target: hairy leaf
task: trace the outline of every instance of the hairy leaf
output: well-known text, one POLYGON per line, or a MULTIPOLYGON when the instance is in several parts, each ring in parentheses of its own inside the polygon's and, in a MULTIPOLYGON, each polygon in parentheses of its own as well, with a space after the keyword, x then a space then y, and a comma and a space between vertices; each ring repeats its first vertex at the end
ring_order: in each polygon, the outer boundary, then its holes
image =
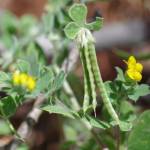
POLYGON ((96 16, 96 20, 94 22, 90 23, 89 23, 86 25, 89 30, 99 30, 103 25, 103 18, 97 17, 96 16))
POLYGON ((79 23, 80 24, 81 23, 85 23, 86 18, 87 14, 87 7, 83 4, 74 4, 69 10, 69 14, 72 20, 79 23))
POLYGON ((66 35, 69 39, 75 39, 78 32, 79 32, 80 28, 75 22, 71 22, 68 24, 67 25, 64 30, 64 31, 66 35))
POLYGON ((137 123, 133 129, 129 137, 128 144, 128 150, 149 150, 150 148, 150 111, 144 111, 146 112, 142 113, 137 122, 137 123))
POLYGON ((133 89, 132 93, 131 93, 127 96, 132 100, 137 101, 138 100, 140 96, 144 96, 150 94, 150 87, 149 86, 145 84, 140 84, 142 85, 138 85, 133 89))
POLYGON ((69 108, 62 106, 58 105, 54 105, 50 106, 52 105, 48 105, 41 108, 41 109, 50 112, 48 113, 53 113, 62 115, 67 117, 75 119, 74 118, 74 117, 71 110, 69 108))

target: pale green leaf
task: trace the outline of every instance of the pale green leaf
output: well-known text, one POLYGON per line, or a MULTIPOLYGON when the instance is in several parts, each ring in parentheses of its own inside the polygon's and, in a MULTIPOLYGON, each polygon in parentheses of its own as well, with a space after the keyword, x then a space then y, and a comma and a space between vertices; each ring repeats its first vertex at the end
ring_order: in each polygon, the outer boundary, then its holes
POLYGON ((50 106, 52 105, 48 105, 41 108, 41 109, 50 113, 58 114, 62 115, 66 117, 73 118, 74 120, 74 117, 71 111, 71 110, 66 107, 58 105, 54 105, 50 106))
POLYGON ((116 80, 122 81, 125 82, 125 79, 124 74, 121 68, 117 67, 115 68, 117 72, 117 76, 116 80))
POLYGON ((96 17, 96 20, 94 22, 90 23, 89 23, 85 26, 90 30, 99 30, 103 25, 103 18, 96 17))
POLYGON ((103 129, 110 128, 110 125, 107 123, 96 118, 90 116, 86 116, 86 118, 89 122, 91 125, 92 126, 94 127, 103 129))
POLYGON ((131 100, 137 101, 138 100, 140 96, 145 96, 149 94, 150 94, 150 87, 149 86, 145 84, 140 84, 142 85, 138 85, 135 87, 134 88, 131 94, 130 92, 128 96, 131 100))
POLYGON ((48 91, 53 91, 51 92, 59 90, 62 86, 65 78, 65 74, 62 70, 58 75, 57 74, 53 82, 50 86, 50 90, 48 91))
POLYGON ((121 131, 130 131, 132 128, 132 124, 130 122, 120 121, 120 122, 119 126, 121 131))
POLYGON ((10 78, 8 74, 2 71, 0 71, 0 83, 10 80, 10 78))
POLYGON ((64 31, 66 35, 69 39, 75 39, 78 32, 79 32, 80 28, 75 22, 69 22, 71 23, 67 24, 64 30, 64 31))
POLYGON ((150 111, 144 111, 146 112, 142 113, 137 122, 135 126, 130 134, 128 142, 128 148, 126 149, 131 150, 149 150, 150 148, 150 111))
POLYGON ((18 70, 22 71, 20 72, 28 73, 30 69, 30 64, 26 61, 22 60, 18 60, 17 65, 18 70))
POLYGON ((74 4, 69 10, 69 14, 72 20, 80 24, 81 23, 85 23, 86 18, 87 14, 87 7, 83 4, 74 4))
POLYGON ((6 135, 11 134, 11 131, 8 124, 3 120, 0 120, 0 135, 6 135))

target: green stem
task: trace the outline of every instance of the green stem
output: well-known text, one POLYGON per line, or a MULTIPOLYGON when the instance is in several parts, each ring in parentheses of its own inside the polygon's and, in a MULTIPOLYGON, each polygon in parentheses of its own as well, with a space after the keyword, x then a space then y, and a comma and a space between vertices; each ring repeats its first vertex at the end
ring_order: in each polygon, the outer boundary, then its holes
POLYGON ((118 116, 113 107, 109 99, 105 86, 102 79, 98 64, 96 55, 95 48, 93 43, 89 43, 88 45, 90 54, 91 62, 91 63, 93 67, 93 71, 95 80, 98 87, 101 93, 101 96, 103 100, 103 102, 107 110, 110 115, 119 126, 119 122, 120 123, 118 116))

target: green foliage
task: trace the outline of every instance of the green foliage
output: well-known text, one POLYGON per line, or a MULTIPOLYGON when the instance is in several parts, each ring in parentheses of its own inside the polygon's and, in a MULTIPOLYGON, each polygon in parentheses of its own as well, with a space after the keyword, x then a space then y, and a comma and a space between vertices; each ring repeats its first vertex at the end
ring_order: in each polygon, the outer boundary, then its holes
POLYGON ((137 85, 133 88, 134 89, 130 91, 128 97, 133 100, 136 101, 142 96, 144 96, 150 94, 150 87, 149 86, 145 84, 140 84, 142 85, 137 85))
POLYGON ((63 115, 70 118, 74 119, 73 111, 67 107, 67 106, 60 102, 57 102, 57 105, 48 105, 41 108, 42 110, 47 111, 50 113, 53 113, 63 115))
POLYGON ((141 150, 141 149, 145 150, 149 150, 150 146, 150 128, 149 124, 150 120, 150 111, 145 111, 145 112, 141 114, 138 120, 129 136, 128 145, 128 150, 141 150))
POLYGON ((30 69, 30 64, 26 61, 22 60, 18 60, 17 65, 17 67, 20 72, 29 73, 29 72, 31 68, 30 69))
POLYGON ((74 4, 69 10, 69 14, 70 16, 73 21, 73 22, 68 23, 65 28, 64 31, 66 35, 69 39, 75 39, 78 32, 83 28, 87 28, 91 30, 99 30, 102 26, 103 19, 99 18, 96 18, 96 21, 91 23, 86 23, 87 11, 87 9, 85 5, 83 4, 74 4))
MULTIPOLYGON (((117 138, 120 138, 120 149, 122 148, 132 150, 148 150, 150 146, 149 139, 149 126, 150 118, 149 111, 144 112, 138 120, 137 107, 134 105, 140 97, 150 94, 150 89, 149 85, 136 83, 130 80, 122 70, 116 66, 117 76, 113 81, 106 81, 104 86, 100 90, 100 94, 105 93, 102 97, 108 95, 108 101, 105 101, 103 106, 100 97, 96 97, 97 90, 94 88, 102 81, 96 80, 98 74, 95 61, 96 55, 94 56, 95 51, 94 46, 94 40, 90 31, 99 30, 103 24, 103 18, 98 18, 93 22, 87 23, 87 8, 84 2, 88 2, 90 0, 82 0, 82 4, 76 3, 70 7, 68 15, 66 11, 73 2, 70 0, 49 0, 49 3, 46 8, 45 13, 40 21, 38 21, 32 16, 25 16, 18 18, 8 12, 2 13, 0 24, 0 45, 2 49, 0 61, 1 68, 0 75, 0 91, 1 89, 0 112, 1 118, 5 120, 0 120, 0 135, 16 134, 8 119, 13 116, 18 108, 27 101, 35 101, 41 94, 44 98, 44 103, 38 108, 44 111, 63 116, 63 121, 65 138, 66 140, 62 146, 63 150, 73 149, 90 150, 97 150, 102 148, 96 141, 103 144, 109 149, 116 150, 116 142, 117 138), (77 78, 73 73, 70 74, 69 81, 66 77, 66 73, 59 68, 67 57, 70 51, 69 50, 70 41, 65 37, 63 31, 69 39, 76 40, 79 38, 77 33, 80 33, 81 39, 86 43, 80 43, 82 48, 79 55, 83 55, 84 77, 85 75, 88 97, 88 103, 85 108, 80 107, 83 103, 83 83, 80 77, 77 78), (24 86, 16 85, 13 82, 13 74, 16 70, 34 77, 36 82, 35 90, 29 92, 24 86), (113 111, 108 110, 108 106, 112 105, 116 113, 119 117, 119 126, 122 132, 116 131, 118 122, 114 121, 114 117, 110 115, 113 111), (52 48, 47 47, 47 43, 37 41, 42 37, 46 38, 46 42, 50 42, 52 48), (91 131, 96 131, 96 140, 95 137, 91 131), (93 112, 93 105, 95 112, 95 118, 93 112), (131 131, 131 133, 123 131, 131 131), (131 129, 134 124, 133 130, 131 129)), ((28 146, 23 144, 18 149, 28 150, 28 146)), ((137 58, 144 59, 148 59, 148 54, 147 54, 137 58)), ((127 58, 130 54, 121 53, 120 56, 126 57, 127 58)))
POLYGON ((74 6, 73 4, 71 8, 70 6, 69 13, 69 14, 72 20, 76 22, 80 25, 81 23, 81 25, 85 23, 86 18, 87 14, 87 7, 85 5, 79 4, 74 4, 74 6))
POLYGON ((0 122, 0 135, 7 135, 11 134, 11 131, 8 125, 5 121, 1 119, 0 122))
POLYGON ((66 36, 70 39, 75 39, 78 32, 79 32, 80 28, 80 26, 78 26, 75 22, 71 22, 68 24, 67 25, 64 30, 66 34, 66 36))
POLYGON ((88 120, 92 127, 103 129, 111 128, 109 127, 111 126, 107 123, 96 118, 91 117, 93 116, 88 116, 87 114, 86 119, 88 120))
POLYGON ((16 97, 16 99, 10 96, 4 98, 2 98, 0 102, 0 106, 1 116, 7 117, 7 118, 12 116, 12 114, 13 116, 17 108, 19 102, 16 101, 18 100, 16 97))
POLYGON ((2 71, 0 71, 0 83, 5 82, 10 80, 10 78, 8 74, 2 71))

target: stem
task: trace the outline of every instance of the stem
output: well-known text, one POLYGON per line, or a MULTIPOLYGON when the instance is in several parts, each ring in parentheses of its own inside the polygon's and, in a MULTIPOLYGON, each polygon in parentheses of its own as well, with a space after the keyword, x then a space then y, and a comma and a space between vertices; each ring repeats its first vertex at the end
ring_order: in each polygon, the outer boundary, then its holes
POLYGON ((120 123, 118 116, 113 107, 109 99, 107 92, 105 88, 105 86, 102 79, 98 64, 96 55, 95 48, 93 43, 89 43, 88 47, 89 47, 90 56, 91 60, 91 63, 93 67, 93 71, 96 82, 97 85, 101 93, 101 98, 102 96, 103 102, 104 104, 107 109, 107 110, 110 115, 119 126, 119 122, 120 123))
POLYGON ((88 121, 83 119, 81 120, 86 127, 91 133, 99 147, 100 150, 101 150, 106 147, 102 142, 100 138, 97 133, 98 132, 94 132, 96 131, 94 130, 89 122, 86 122, 88 121))
POLYGON ((118 126, 116 128, 116 150, 119 150, 120 148, 120 130, 118 126))
POLYGON ((12 133, 16 135, 15 136, 19 139, 24 142, 24 141, 21 137, 17 132, 9 120, 10 119, 8 119, 4 117, 4 119, 8 125, 12 133))

